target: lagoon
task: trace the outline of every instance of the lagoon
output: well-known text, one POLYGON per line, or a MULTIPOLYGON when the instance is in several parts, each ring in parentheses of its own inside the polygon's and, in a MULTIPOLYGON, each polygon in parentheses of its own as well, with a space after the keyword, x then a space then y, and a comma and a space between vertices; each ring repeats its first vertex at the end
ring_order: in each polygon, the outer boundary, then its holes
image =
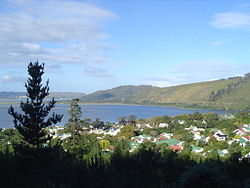
MULTIPOLYGON (((228 111, 206 110, 195 110, 178 108, 170 107, 157 106, 135 105, 94 105, 86 104, 84 105, 80 105, 83 113, 82 119, 87 118, 94 120, 98 118, 105 122, 117 122, 120 117, 124 116, 135 115, 138 119, 143 118, 149 118, 155 116, 161 116, 165 115, 172 116, 185 113, 192 114, 197 111, 201 113, 214 112, 220 114, 225 113, 229 113, 228 111)), ((12 128, 13 126, 12 117, 8 113, 8 109, 11 104, 2 104, 0 107, 0 128, 12 128)), ((58 125, 62 126, 66 123, 69 118, 69 114, 68 113, 70 106, 69 104, 57 104, 53 111, 59 114, 63 114, 63 119, 58 125)), ((14 105, 16 110, 20 111, 19 105, 15 101, 14 105)))

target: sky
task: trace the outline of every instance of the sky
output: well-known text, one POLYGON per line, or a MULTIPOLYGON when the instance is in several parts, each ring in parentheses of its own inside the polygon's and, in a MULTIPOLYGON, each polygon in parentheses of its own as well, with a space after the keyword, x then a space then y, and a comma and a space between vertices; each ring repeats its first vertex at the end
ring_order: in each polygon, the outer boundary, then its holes
POLYGON ((50 91, 67 92, 80 92, 89 93, 99 90, 108 89, 122 85, 150 85, 165 87, 196 82, 206 81, 243 75, 250 72, 250 0, 134 0, 0 0, 0 91, 25 91, 24 85, 27 78, 27 67, 30 62, 38 61, 45 64, 45 72, 43 80, 49 79, 50 91))

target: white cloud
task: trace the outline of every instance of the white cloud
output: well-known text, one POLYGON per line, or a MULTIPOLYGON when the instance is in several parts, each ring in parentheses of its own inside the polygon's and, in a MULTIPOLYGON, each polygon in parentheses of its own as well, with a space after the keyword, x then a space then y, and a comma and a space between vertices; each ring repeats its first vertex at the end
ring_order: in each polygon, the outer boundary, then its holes
POLYGON ((0 11, 0 60, 1 58, 0 64, 8 66, 11 65, 25 65, 30 61, 38 60, 50 65, 53 61, 53 64, 70 63, 86 66, 92 65, 97 66, 98 64, 107 63, 109 59, 105 55, 106 51, 115 48, 113 44, 106 43, 105 40, 108 36, 104 33, 102 28, 104 23, 115 18, 115 14, 105 9, 87 3, 65 0, 45 0, 41 1, 37 0, 6 0, 1 6, 5 7, 4 11, 0 11))
POLYGON ((111 78, 113 77, 113 75, 107 71, 99 68, 87 66, 86 68, 85 66, 85 73, 90 76, 96 77, 111 78))
POLYGON ((249 29, 250 27, 250 16, 248 13, 234 12, 226 12, 224 13, 219 13, 214 15, 211 24, 213 27, 221 29, 249 29))
POLYGON ((25 80, 25 78, 21 76, 17 75, 16 74, 15 72, 11 72, 11 73, 6 74, 1 77, 0 78, 0 83, 3 84, 16 83, 20 82, 24 82, 25 80))
POLYGON ((23 48, 28 49, 26 50, 37 51, 41 49, 41 48, 39 44, 25 43, 27 42, 23 43, 22 44, 23 48))
POLYGON ((149 78, 148 78, 144 80, 141 80, 145 83, 149 85, 157 86, 160 87, 167 87, 175 85, 179 85, 178 84, 183 82, 184 81, 181 77, 169 76, 157 76, 149 78))
POLYGON ((167 73, 164 74, 168 76, 161 76, 151 77, 143 80, 143 83, 161 87, 165 87, 177 85, 182 84, 195 83, 195 82, 215 80, 239 75, 243 75, 248 72, 249 72, 250 68, 250 63, 232 64, 229 63, 219 59, 213 58, 209 59, 206 59, 188 62, 181 64, 178 68, 165 72, 167 73))
POLYGON ((212 58, 210 59, 206 59, 189 62, 184 63, 175 70, 172 71, 172 73, 185 80, 185 83, 188 83, 200 81, 214 80, 217 79, 226 78, 237 75, 242 75, 246 73, 250 70, 250 64, 248 63, 234 64, 221 60, 221 59, 212 58))

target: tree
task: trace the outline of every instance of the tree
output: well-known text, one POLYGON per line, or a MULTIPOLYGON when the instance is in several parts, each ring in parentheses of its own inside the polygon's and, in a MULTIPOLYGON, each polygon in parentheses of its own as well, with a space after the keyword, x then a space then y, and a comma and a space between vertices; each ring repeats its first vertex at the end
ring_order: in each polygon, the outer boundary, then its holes
POLYGON ((129 124, 135 127, 137 122, 136 117, 135 115, 129 115, 128 118, 128 124, 129 124))
POLYGON ((70 120, 69 118, 68 123, 65 124, 66 129, 71 135, 73 142, 74 145, 76 141, 76 137, 79 136, 79 131, 82 130, 81 126, 81 122, 80 118, 82 114, 81 108, 78 104, 79 100, 78 98, 74 98, 76 99, 72 99, 70 106, 69 115, 70 113, 70 120))
POLYGON ((95 128, 99 129, 104 127, 105 126, 104 122, 99 119, 101 118, 96 118, 96 120, 92 122, 92 126, 95 128))
POLYGON ((119 133, 118 132, 118 137, 124 137, 129 139, 135 135, 134 131, 134 127, 131 126, 131 125, 127 125, 123 127, 122 127, 119 133))
POLYGON ((82 126, 86 128, 89 128, 91 124, 92 120, 88 118, 85 118, 85 119, 81 121, 82 126))
POLYGON ((102 151, 105 150, 107 150, 110 145, 110 142, 107 140, 100 140, 99 143, 102 151))
POLYGON ((191 115, 191 116, 193 120, 197 120, 202 121, 203 119, 203 115, 201 113, 197 112, 196 112, 191 115))
POLYGON ((208 112, 203 115, 203 116, 206 123, 205 126, 205 128, 209 128, 213 127, 215 121, 219 120, 219 117, 216 113, 212 112, 208 112))
POLYGON ((118 124, 122 125, 126 125, 127 124, 126 117, 124 115, 122 118, 121 116, 118 120, 118 124))
POLYGON ((51 140, 51 136, 49 136, 45 129, 45 128, 57 123, 61 121, 62 116, 54 113, 48 118, 49 113, 55 106, 56 102, 54 98, 46 104, 43 103, 45 97, 49 95, 49 82, 47 79, 46 85, 42 87, 42 76, 44 73, 44 64, 39 65, 38 61, 34 63, 30 62, 28 66, 28 71, 29 77, 25 85, 27 92, 26 94, 27 98, 26 102, 21 102, 20 107, 23 113, 17 113, 11 105, 8 112, 14 119, 14 126, 18 131, 21 135, 22 139, 21 143, 15 146, 15 151, 20 154, 24 156, 39 157, 45 149, 44 144, 51 140))

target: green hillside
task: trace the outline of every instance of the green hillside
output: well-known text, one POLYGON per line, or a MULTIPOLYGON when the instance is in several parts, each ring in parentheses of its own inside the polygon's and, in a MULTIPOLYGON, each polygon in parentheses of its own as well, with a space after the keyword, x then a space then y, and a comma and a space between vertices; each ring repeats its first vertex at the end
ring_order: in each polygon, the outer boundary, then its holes
POLYGON ((224 109, 243 110, 250 109, 250 74, 246 74, 245 76, 241 77, 235 77, 231 78, 205 82, 201 82, 195 83, 162 88, 150 86, 140 85, 142 86, 121 86, 111 89, 100 91, 95 92, 91 94, 81 97, 81 102, 98 103, 113 103, 136 104, 149 104, 162 105, 182 107, 195 108, 203 108, 224 109))

